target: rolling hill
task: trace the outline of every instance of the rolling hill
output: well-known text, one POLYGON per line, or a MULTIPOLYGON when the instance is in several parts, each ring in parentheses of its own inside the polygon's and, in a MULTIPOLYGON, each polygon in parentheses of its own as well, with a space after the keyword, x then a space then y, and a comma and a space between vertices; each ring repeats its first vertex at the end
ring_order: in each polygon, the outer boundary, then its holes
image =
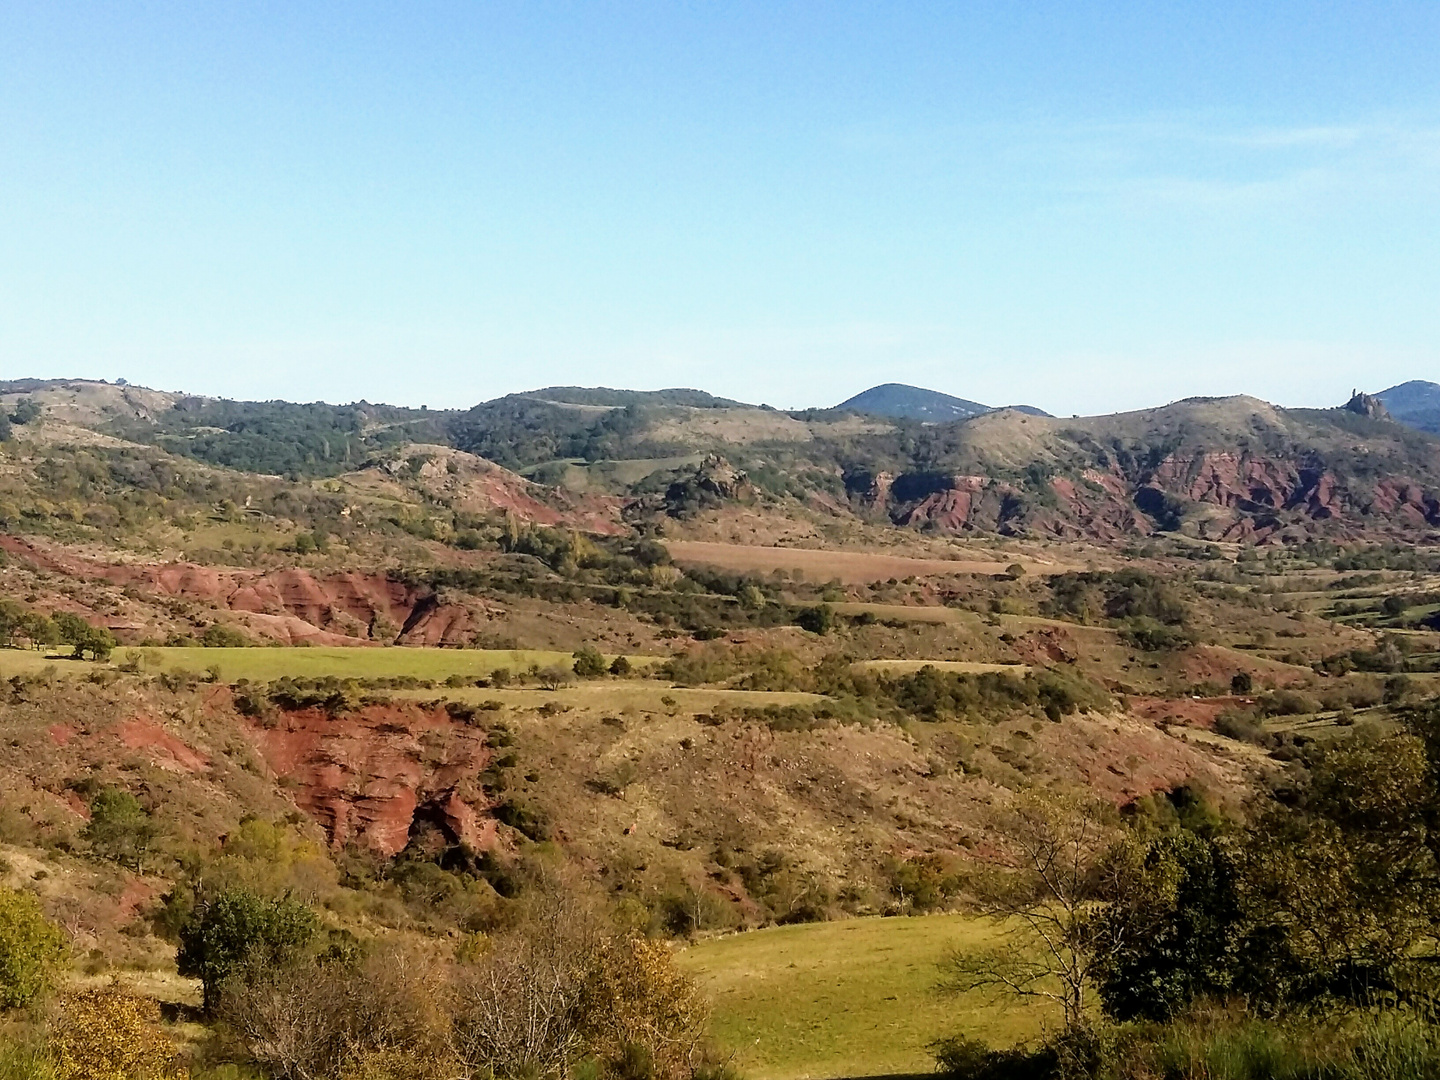
POLYGON ((1394 419, 1413 427, 1430 432, 1440 432, 1440 384, 1419 380, 1413 380, 1385 390, 1376 395, 1394 419))
MULTIPOLYGON (((873 387, 854 396, 839 404, 836 409, 854 411, 870 415, 935 423, 945 423, 972 418, 996 410, 996 408, 931 390, 898 383, 888 383, 873 387)), ((1005 406, 1029 415, 1044 416, 1050 415, 1032 406, 1005 406)))

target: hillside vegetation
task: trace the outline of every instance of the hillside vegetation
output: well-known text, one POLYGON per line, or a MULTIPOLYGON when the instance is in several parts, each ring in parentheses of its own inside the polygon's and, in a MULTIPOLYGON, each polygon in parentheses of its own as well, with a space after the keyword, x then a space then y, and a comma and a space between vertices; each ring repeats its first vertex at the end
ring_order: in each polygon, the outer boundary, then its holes
POLYGON ((1057 419, 1006 409, 951 423, 765 409, 702 394, 549 388, 456 412, 202 399, 98 382, 0 383, 0 849, 0 1068, 6 1078, 151 1077, 187 1068, 196 1077, 663 1080, 866 1075, 943 1064, 957 1079, 1217 1077, 1210 1051, 1244 1042, 1312 1077, 1401 1077, 1360 1068, 1386 1039, 1429 1068, 1434 912, 1434 705, 1440 685, 1440 441, 1373 410, 1282 410, 1250 398, 1197 399, 1119 416, 1057 419), (1070 878, 1035 879, 1028 857, 1063 850, 1070 878))

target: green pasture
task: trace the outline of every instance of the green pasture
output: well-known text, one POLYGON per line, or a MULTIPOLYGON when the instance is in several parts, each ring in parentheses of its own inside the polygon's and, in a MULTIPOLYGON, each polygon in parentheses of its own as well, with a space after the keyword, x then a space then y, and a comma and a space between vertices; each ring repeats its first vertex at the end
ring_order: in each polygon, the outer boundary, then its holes
MULTIPOLYGON (((772 705, 814 704, 827 700, 820 695, 802 692, 785 692, 679 688, 651 680, 603 678, 591 681, 580 681, 554 690, 527 688, 444 688, 445 699, 473 704, 495 700, 512 709, 536 709, 549 704, 572 708, 603 709, 618 712, 629 710, 657 712, 705 712, 718 708, 762 708, 772 705)), ((415 690, 402 692, 396 696, 433 699, 440 691, 415 690)))
POLYGON ((954 948, 987 948, 1000 943, 1000 931, 993 923, 970 916, 940 915, 904 918, 871 918, 770 928, 697 942, 679 954, 679 964, 697 980, 712 1001, 714 1035, 742 1074, 754 1080, 880 1076, 933 1071, 934 1063, 925 1046, 943 1035, 961 1033, 1003 1046, 1037 1036, 1052 1014, 1034 1003, 997 1002, 984 995, 947 996, 937 992, 938 962, 954 948))
POLYGON ((56 675, 85 674, 95 669, 96 665, 90 662, 71 660, 69 647, 38 652, 30 649, 0 648, 0 678, 8 678, 18 675, 36 675, 50 667, 56 675))
MULTIPOLYGON (((573 653, 541 650, 486 650, 401 647, 281 647, 217 648, 184 647, 136 649, 122 646, 114 651, 113 662, 123 663, 133 654, 138 655, 145 670, 186 670, 200 674, 218 665, 221 681, 269 681, 286 676, 298 678, 378 678, 407 676, 441 681, 453 675, 471 678, 486 676, 502 666, 517 674, 533 666, 572 666, 573 653)), ((629 658, 637 668, 660 662, 662 658, 635 656, 629 658)))

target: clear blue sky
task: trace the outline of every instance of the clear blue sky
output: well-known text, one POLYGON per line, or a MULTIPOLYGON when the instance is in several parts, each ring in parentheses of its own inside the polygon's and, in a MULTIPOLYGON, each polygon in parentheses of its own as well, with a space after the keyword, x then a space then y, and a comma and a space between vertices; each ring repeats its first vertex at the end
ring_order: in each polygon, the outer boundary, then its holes
POLYGON ((535 385, 691 386, 784 407, 831 404, 877 381, 908 381, 989 403, 1029 402, 1063 414, 1139 407, 1193 394, 1252 393, 1285 404, 1325 404, 1411 378, 1440 379, 1440 3, 1408 3, 575 3, 92 3, 10 0, 0 6, 0 376, 91 376, 227 396, 462 405, 535 385))

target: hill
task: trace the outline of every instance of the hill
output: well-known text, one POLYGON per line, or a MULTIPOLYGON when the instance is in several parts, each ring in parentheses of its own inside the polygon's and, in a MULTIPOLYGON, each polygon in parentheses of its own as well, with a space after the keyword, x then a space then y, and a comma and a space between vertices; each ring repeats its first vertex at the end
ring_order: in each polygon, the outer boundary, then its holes
POLYGON ((946 422, 974 417, 990 411, 989 406, 926 389, 897 383, 887 383, 870 388, 840 403, 836 408, 895 418, 912 419, 933 422, 946 422))
MULTIPOLYGON (((846 410, 897 419, 917 420, 930 423, 945 423, 966 419, 996 410, 993 407, 926 389, 898 383, 887 383, 870 388, 835 406, 835 410, 846 410)), ((1032 406, 1005 406, 1028 415, 1045 416, 1049 414, 1032 406)))
POLYGON ((1390 388, 1375 395, 1382 403, 1393 418, 1407 425, 1431 432, 1440 432, 1440 384, 1419 380, 1413 380, 1390 388))
POLYGON ((976 531, 1115 539, 1121 536, 1174 530, 1208 540, 1300 539, 1317 534, 1358 536, 1372 531, 1414 536, 1414 530, 1440 527, 1440 441, 1396 423, 1368 418, 1343 410, 1284 410, 1249 397, 1187 399, 1162 408, 1083 419, 1036 418, 1006 411, 927 431, 909 445, 905 467, 892 473, 855 470, 846 477, 849 491, 898 524, 958 532, 976 531))
POLYGON ((946 942, 906 915, 966 907, 977 858, 1002 849, 1004 809, 1029 792, 1083 793, 1129 816, 1167 813, 1171 792, 1218 814, 1262 791, 1266 775, 1297 777, 1330 742, 1384 730, 1440 687, 1440 439, 1368 412, 1281 409, 1252 398, 1193 399, 1139 412, 1063 420, 1004 409, 940 424, 844 413, 793 414, 697 396, 554 388, 447 413, 374 406, 221 401, 90 381, 0 385, 0 731, 0 886, 26 890, 72 941, 72 981, 124 972, 191 1020, 203 999, 177 963, 176 939, 224 889, 309 905, 324 924, 327 965, 380 946, 424 950, 457 977, 512 948, 513 934, 558 894, 654 938, 823 922, 696 948, 683 963, 717 999, 715 1035, 761 1076, 877 1074, 918 1065, 953 1013, 971 1031, 1007 1040, 1032 1030, 1036 1013, 982 1012, 974 999, 914 1004, 946 942), (807 1044, 818 1030, 839 1049, 826 1057, 807 1044), (814 949, 849 959, 807 964, 814 949))

